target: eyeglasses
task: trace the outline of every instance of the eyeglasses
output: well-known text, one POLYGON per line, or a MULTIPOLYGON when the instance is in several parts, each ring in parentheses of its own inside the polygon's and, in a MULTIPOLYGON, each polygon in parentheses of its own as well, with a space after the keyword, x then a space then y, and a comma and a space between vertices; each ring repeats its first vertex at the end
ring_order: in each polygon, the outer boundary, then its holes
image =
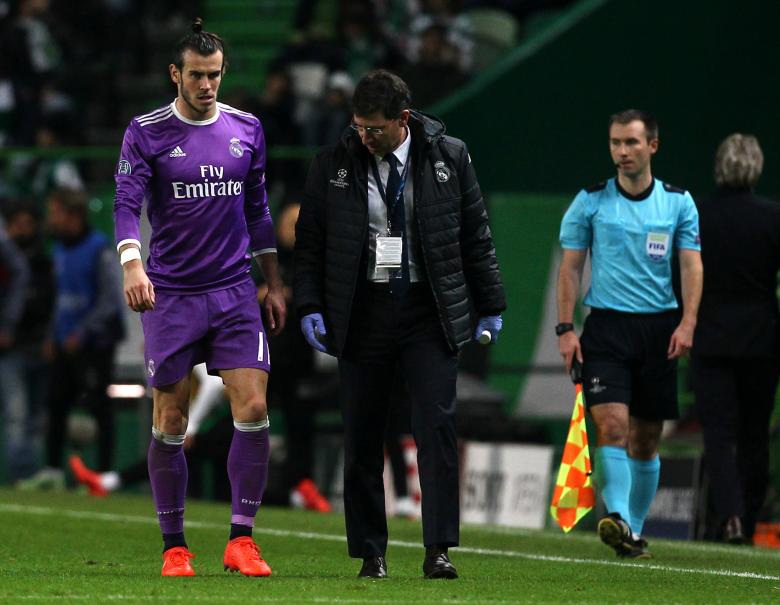
POLYGON ((368 135, 375 136, 381 136, 387 126, 379 127, 361 126, 353 122, 349 125, 352 129, 360 134, 364 133, 368 135))

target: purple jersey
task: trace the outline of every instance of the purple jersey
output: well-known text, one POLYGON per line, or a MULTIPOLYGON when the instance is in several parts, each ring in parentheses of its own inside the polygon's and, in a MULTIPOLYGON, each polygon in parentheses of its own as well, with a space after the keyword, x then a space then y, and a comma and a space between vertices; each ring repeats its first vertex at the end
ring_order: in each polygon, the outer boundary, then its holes
POLYGON ((152 231, 146 272, 156 288, 184 293, 201 293, 231 287, 247 279, 251 260, 248 250, 254 255, 275 251, 275 240, 265 186, 265 141, 261 124, 255 116, 218 102, 215 117, 201 122, 186 119, 177 110, 174 102, 155 111, 134 118, 126 130, 116 173, 116 194, 114 206, 115 234, 118 246, 127 242, 140 243, 139 225, 143 202, 147 199, 147 212, 152 231))

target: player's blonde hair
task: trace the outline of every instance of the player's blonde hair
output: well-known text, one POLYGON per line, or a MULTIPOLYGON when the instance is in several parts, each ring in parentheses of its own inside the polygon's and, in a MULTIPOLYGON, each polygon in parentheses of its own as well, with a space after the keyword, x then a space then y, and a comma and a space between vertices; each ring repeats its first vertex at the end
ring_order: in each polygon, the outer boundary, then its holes
POLYGON ((752 189, 762 174, 764 157, 756 136, 734 133, 725 138, 720 144, 716 153, 714 169, 715 182, 718 186, 742 189, 752 189))

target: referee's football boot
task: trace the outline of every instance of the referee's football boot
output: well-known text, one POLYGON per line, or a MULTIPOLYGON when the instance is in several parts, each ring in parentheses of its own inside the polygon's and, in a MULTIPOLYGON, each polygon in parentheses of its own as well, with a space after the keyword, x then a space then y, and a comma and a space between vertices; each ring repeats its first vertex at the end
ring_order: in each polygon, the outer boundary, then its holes
POLYGON ((652 554, 648 549, 648 544, 646 540, 642 538, 632 538, 629 539, 630 548, 627 550, 622 552, 618 552, 618 557, 630 559, 652 559, 652 554))
POLYGON ((169 577, 186 576, 196 576, 195 572, 190 563, 190 559, 195 557, 186 547, 179 546, 171 548, 163 552, 163 565, 161 575, 169 577))
POLYGON ((272 571, 269 565, 263 559, 259 547, 250 536, 241 536, 229 541, 224 552, 223 562, 225 570, 233 572, 239 572, 243 575, 257 577, 266 577, 271 575, 272 571))
POLYGON ((614 549, 618 556, 628 556, 634 547, 631 530, 627 522, 617 513, 610 513, 598 522, 597 529, 599 537, 603 543, 614 549))
POLYGON ((653 555, 647 547, 647 541, 643 538, 631 538, 631 549, 628 553, 622 556, 628 559, 652 559, 653 555))

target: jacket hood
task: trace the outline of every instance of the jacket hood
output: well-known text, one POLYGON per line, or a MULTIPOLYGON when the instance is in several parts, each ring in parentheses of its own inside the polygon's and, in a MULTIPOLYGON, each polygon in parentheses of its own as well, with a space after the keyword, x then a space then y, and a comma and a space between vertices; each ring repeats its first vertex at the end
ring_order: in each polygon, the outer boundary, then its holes
MULTIPOLYGON (((430 143, 444 135, 446 131, 446 126, 440 119, 432 115, 415 110, 411 110, 411 114, 409 122, 409 129, 414 140, 421 140, 426 143, 430 143)), ((349 125, 343 132, 341 138, 341 142, 348 149, 357 149, 354 145, 361 145, 359 135, 349 125)))

